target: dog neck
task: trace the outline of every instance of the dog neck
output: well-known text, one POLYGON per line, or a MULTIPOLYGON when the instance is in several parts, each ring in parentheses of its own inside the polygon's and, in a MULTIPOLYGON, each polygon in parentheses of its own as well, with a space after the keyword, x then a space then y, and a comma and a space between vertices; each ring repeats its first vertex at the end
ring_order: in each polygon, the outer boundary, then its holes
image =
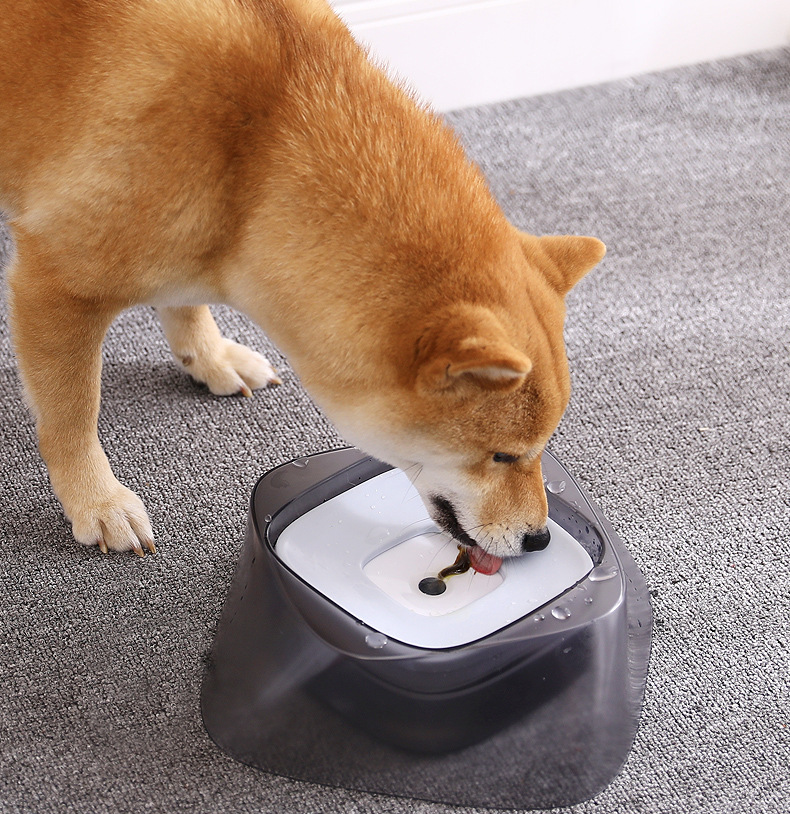
POLYGON ((420 336, 420 319, 461 296, 483 301, 495 295, 481 286, 481 268, 501 262, 502 247, 512 242, 512 229, 493 200, 479 169, 469 161, 453 132, 434 115, 372 65, 344 28, 321 22, 299 33, 282 76, 282 89, 262 124, 256 154, 266 159, 250 171, 256 180, 258 203, 245 227, 230 283, 230 302, 253 317, 285 351, 306 385, 319 397, 343 387, 381 387, 383 376, 396 376, 414 350, 406 335, 420 336))

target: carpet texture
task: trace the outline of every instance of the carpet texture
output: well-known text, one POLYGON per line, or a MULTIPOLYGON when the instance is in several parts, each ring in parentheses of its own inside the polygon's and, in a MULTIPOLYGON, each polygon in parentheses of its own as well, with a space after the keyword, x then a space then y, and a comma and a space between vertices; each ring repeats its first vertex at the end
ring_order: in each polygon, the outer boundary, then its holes
MULTIPOLYGON (((642 726, 624 770, 599 797, 571 809, 576 814, 691 812, 787 814, 790 797, 790 588, 790 50, 780 50, 578 90, 458 112, 449 116, 513 222, 534 233, 590 233, 610 247, 606 260, 568 298, 567 338, 574 388, 572 403, 550 447, 598 501, 643 570, 653 597, 656 627, 642 726)), ((74 544, 37 455, 32 421, 19 396, 5 310, 0 315, 0 522, 0 813, 16 812, 239 812, 440 814, 446 807, 302 784, 251 770, 220 753, 203 730, 198 705, 203 664, 242 543, 248 498, 255 478, 280 461, 344 444, 259 329, 222 307, 216 313, 228 336, 264 350, 283 373, 284 386, 246 398, 214 398, 176 369, 152 311, 138 308, 119 318, 107 337, 100 432, 115 473, 144 499, 157 532, 157 556, 103 556, 74 544)), ((6 257, 13 244, 2 235, 6 257)))

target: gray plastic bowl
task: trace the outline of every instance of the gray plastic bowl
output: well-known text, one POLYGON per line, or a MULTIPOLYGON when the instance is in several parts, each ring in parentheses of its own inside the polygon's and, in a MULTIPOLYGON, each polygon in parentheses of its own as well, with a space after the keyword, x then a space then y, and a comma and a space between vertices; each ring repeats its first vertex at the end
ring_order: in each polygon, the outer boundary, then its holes
MULTIPOLYGON (((515 620, 491 623, 492 631, 459 645, 424 647, 397 639, 396 617, 411 614, 381 591, 381 602, 391 609, 392 624, 372 624, 347 609, 345 598, 361 592, 375 597, 356 560, 345 569, 350 576, 339 591, 321 591, 277 554, 277 540, 313 509, 340 506, 341 495, 373 482, 392 468, 351 448, 313 455, 279 467, 263 476, 254 489, 244 549, 230 588, 207 665, 202 692, 202 714, 207 731, 220 748, 243 763, 283 776, 332 786, 475 807, 531 809, 571 805, 592 797, 616 776, 630 749, 641 712, 650 650, 652 614, 644 578, 605 518, 551 453, 543 454, 550 518, 589 555, 590 569, 537 608, 527 604, 515 620)), ((498 587, 463 611, 492 610, 498 587)), ((320 558, 328 551, 316 532, 303 543, 320 558)), ((525 566, 520 560, 509 574, 505 562, 505 582, 525 566)), ((380 540, 372 542, 371 557, 387 547, 380 540)))

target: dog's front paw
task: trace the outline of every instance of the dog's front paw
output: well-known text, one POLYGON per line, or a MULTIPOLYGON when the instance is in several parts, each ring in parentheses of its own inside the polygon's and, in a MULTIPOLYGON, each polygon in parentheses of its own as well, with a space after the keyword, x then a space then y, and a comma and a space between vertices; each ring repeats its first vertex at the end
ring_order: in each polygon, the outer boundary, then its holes
POLYGON ((144 556, 145 550, 156 553, 151 525, 144 505, 134 492, 116 481, 113 485, 97 494, 83 496, 63 503, 66 514, 71 523, 75 539, 83 545, 98 546, 103 553, 110 551, 133 551, 139 556, 144 556))
POLYGON ((193 378, 207 385, 214 395, 226 395, 241 394, 250 397, 253 390, 271 384, 281 384, 281 380, 272 366, 261 354, 230 340, 222 339, 222 344, 209 359, 187 356, 180 357, 180 361, 184 368, 193 378))

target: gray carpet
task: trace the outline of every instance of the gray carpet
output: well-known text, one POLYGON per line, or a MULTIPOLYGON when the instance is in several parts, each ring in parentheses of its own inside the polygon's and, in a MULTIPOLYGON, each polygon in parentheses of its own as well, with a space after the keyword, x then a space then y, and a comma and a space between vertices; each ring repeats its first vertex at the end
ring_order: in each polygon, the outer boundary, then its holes
MULTIPOLYGON (((634 748, 620 776, 597 798, 572 809, 579 814, 687 812, 786 813, 790 808, 790 657, 788 651, 790 589, 790 50, 781 50, 584 89, 460 112, 451 116, 513 222, 532 231, 592 233, 610 246, 605 262, 570 295, 567 335, 574 385, 572 404, 551 446, 608 514, 642 569, 653 594, 656 626, 644 714, 634 748)), ((198 703, 203 661, 240 550, 249 494, 256 477, 279 461, 343 444, 264 336, 242 318, 220 308, 218 317, 230 336, 265 349, 283 370, 284 386, 249 399, 215 399, 176 370, 151 311, 139 308, 121 317, 106 342, 101 434, 116 472, 148 505, 158 537, 156 557, 106 556, 74 545, 36 453, 33 426, 19 398, 5 315, 0 323, 0 519, 0 812, 14 812, 377 812, 437 814, 445 807, 300 784, 247 769, 219 752, 202 729, 198 703)))

